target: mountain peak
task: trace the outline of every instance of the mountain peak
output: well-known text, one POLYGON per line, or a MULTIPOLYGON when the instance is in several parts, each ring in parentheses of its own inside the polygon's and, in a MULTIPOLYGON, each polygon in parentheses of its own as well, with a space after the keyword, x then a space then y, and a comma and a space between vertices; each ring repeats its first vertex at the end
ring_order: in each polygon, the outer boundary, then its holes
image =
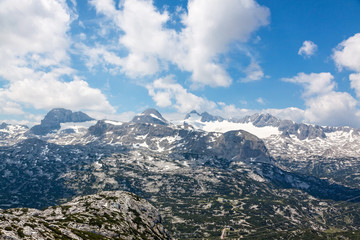
POLYGON ((167 120, 165 120, 162 116, 156 109, 150 108, 137 115, 133 118, 131 122, 138 123, 150 123, 164 125, 168 125, 167 120))
POLYGON ((73 122, 82 122, 94 120, 94 119, 90 117, 86 114, 80 111, 76 112, 62 108, 55 108, 50 111, 47 114, 41 122, 44 124, 56 122, 58 123, 73 122))
POLYGON ((187 114, 186 113, 185 120, 191 118, 193 116, 201 116, 196 110, 192 110, 192 111, 187 114))
POLYGON ((212 115, 207 112, 203 112, 201 115, 202 118, 201 119, 202 122, 218 121, 220 122, 224 120, 225 119, 219 116, 216 116, 212 115))
POLYGON ((192 110, 190 113, 186 114, 185 119, 190 119, 195 117, 196 119, 199 118, 200 118, 201 123, 202 122, 221 121, 222 121, 225 119, 219 116, 216 116, 212 115, 207 112, 204 112, 200 114, 195 110, 192 110))
POLYGON ((46 114, 40 125, 36 125, 30 129, 30 133, 31 132, 37 135, 45 135, 51 132, 51 131, 60 129, 61 126, 60 123, 75 122, 85 122, 95 120, 86 114, 80 111, 76 112, 62 108, 54 108, 46 114))
POLYGON ((3 129, 7 127, 9 125, 4 122, 0 124, 0 129, 3 129))
POLYGON ((157 110, 153 108, 148 108, 150 109, 147 109, 140 114, 145 115, 150 115, 152 114, 160 118, 162 118, 162 115, 157 110))

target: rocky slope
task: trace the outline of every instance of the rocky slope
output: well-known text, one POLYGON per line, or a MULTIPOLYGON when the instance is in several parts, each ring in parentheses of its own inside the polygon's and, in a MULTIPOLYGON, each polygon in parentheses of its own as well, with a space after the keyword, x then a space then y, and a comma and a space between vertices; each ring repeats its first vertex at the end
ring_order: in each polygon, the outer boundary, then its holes
POLYGON ((3 123, 1 124, 0 125, 0 146, 6 146, 15 144, 26 139, 25 133, 28 132, 29 128, 27 126, 21 125, 14 125, 3 123))
POLYGON ((350 218, 353 223, 360 222, 359 203, 346 202, 350 199, 359 200, 360 191, 346 188, 339 185, 334 185, 322 180, 286 172, 270 164, 254 162, 247 164, 240 162, 227 161, 206 155, 176 154, 167 154, 149 151, 141 151, 137 150, 111 156, 81 167, 76 171, 65 174, 66 184, 79 194, 95 192, 101 189, 124 189, 135 193, 146 198, 159 209, 164 219, 164 224, 174 237, 181 239, 198 238, 218 238, 221 234, 222 230, 227 228, 232 229, 229 233, 234 237, 251 237, 263 233, 272 234, 276 231, 285 232, 289 229, 311 229, 321 232, 333 228, 343 231, 358 230, 357 226, 353 224, 347 224, 346 219, 350 218))
POLYGON ((34 239, 38 240, 47 239, 77 239, 75 240, 87 239, 170 239, 170 237, 162 225, 160 216, 156 209, 146 201, 130 193, 118 191, 111 192, 102 192, 94 195, 78 197, 67 203, 42 210, 23 208, 0 210, 0 239, 34 239))

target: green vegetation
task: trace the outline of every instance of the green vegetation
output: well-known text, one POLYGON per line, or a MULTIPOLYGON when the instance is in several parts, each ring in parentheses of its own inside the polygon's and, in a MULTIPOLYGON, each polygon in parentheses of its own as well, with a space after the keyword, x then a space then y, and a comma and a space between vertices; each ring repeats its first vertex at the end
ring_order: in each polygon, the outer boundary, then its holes
POLYGON ((99 226, 97 227, 101 228, 104 222, 104 218, 103 220, 102 218, 97 216, 98 217, 93 218, 90 218, 89 223, 90 225, 95 226, 99 226))
POLYGON ((8 226, 4 228, 6 231, 12 231, 13 230, 12 227, 8 226))
POLYGON ((23 232, 23 228, 18 228, 17 231, 17 233, 20 238, 24 238, 25 236, 25 234, 23 232))

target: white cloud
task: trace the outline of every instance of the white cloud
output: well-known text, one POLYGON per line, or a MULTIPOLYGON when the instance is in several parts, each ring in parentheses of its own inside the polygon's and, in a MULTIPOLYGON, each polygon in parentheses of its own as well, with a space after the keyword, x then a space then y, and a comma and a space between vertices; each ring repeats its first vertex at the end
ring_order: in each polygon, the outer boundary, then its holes
POLYGON ((246 75, 246 77, 242 78, 241 81, 244 82, 248 82, 260 80, 264 78, 264 73, 262 69, 258 63, 254 60, 252 60, 250 64, 244 71, 244 72, 246 75))
POLYGON ((148 92, 155 102, 157 106, 162 107, 174 107, 178 111, 184 113, 188 112, 192 110, 207 111, 216 109, 217 105, 213 102, 203 98, 197 96, 189 92, 179 84, 174 81, 170 75, 168 77, 155 80, 152 84, 147 85, 148 92))
POLYGON ((304 120, 304 115, 305 111, 297 108, 273 109, 264 109, 262 110, 239 108, 232 104, 226 104, 222 102, 216 103, 205 98, 197 96, 194 94, 189 92, 179 84, 174 81, 170 75, 168 77, 155 80, 153 83, 147 86, 150 95, 159 107, 169 107, 177 109, 177 113, 169 114, 170 119, 179 119, 179 116, 183 117, 182 114, 190 112, 192 110, 196 110, 200 112, 208 111, 210 114, 219 115, 226 118, 238 118, 254 114, 259 112, 272 114, 282 119, 289 119, 294 121, 301 122, 304 120))
POLYGON ((207 84, 211 86, 229 86, 231 83, 231 79, 226 72, 223 66, 213 60, 219 54, 227 51, 228 44, 234 41, 246 42, 252 32, 260 27, 268 24, 269 10, 259 5, 255 1, 249 0, 244 1, 232 0, 214 0, 209 2, 208 0, 196 0, 188 2, 188 14, 183 16, 183 22, 186 27, 182 33, 183 40, 187 45, 188 56, 180 64, 187 70, 193 72, 193 80, 198 83, 207 84))
POLYGON ((325 72, 321 73, 312 73, 310 74, 300 73, 296 76, 292 78, 283 78, 282 80, 286 82, 290 82, 299 84, 303 86, 305 91, 304 90, 303 97, 307 98, 312 97, 318 95, 326 94, 334 90, 334 89, 336 85, 334 81, 333 80, 334 78, 331 73, 325 72))
POLYGON ((57 107, 62 107, 74 110, 92 110, 102 112, 115 112, 114 108, 109 103, 99 89, 90 88, 86 81, 76 79, 70 82, 62 82, 55 79, 47 78, 46 76, 41 79, 26 79, 12 83, 5 92, 6 96, 13 101, 21 103, 25 105, 29 105, 37 109, 49 109, 57 107))
POLYGON ((96 11, 105 15, 109 17, 115 17, 117 13, 116 14, 115 4, 113 0, 100 0, 102 1, 94 0, 90 0, 90 3, 94 6, 95 6, 96 11))
POLYGON ((215 115, 219 115, 226 118, 237 118, 249 115, 253 114, 259 111, 255 110, 252 110, 248 109, 238 108, 234 105, 232 104, 228 104, 230 105, 224 105, 215 110, 214 113, 215 115))
POLYGON ((349 75, 349 79, 351 83, 351 87, 355 90, 357 97, 360 98, 360 73, 354 73, 349 75))
POLYGON ((342 125, 359 126, 360 122, 356 120, 357 105, 357 101, 349 94, 345 92, 339 92, 335 91, 335 86, 334 77, 329 73, 310 73, 312 74, 299 73, 298 75, 292 78, 284 78, 283 81, 285 81, 299 84, 303 86, 305 90, 303 94, 303 97, 305 101, 306 108, 304 114, 304 121, 307 122, 323 125, 328 125, 337 126, 342 125))
POLYGON ((288 107, 290 108, 278 109, 265 109, 260 112, 264 113, 268 113, 280 119, 287 120, 292 120, 296 122, 302 122, 304 121, 304 117, 305 111, 301 109, 293 107, 288 107))
POLYGON ((70 11, 65 2, 60 0, 56 1, 47 1, 43 0, 35 1, 5 0, 0 2, 0 24, 1 28, 0 49, 0 59, 3 64, 0 70, 0 74, 6 78, 7 72, 8 62, 12 63, 16 62, 21 66, 27 65, 40 66, 49 66, 60 63, 69 59, 66 51, 69 46, 68 38, 66 33, 69 29, 71 21, 70 11))
POLYGON ((18 103, 11 101, 5 96, 4 92, 0 89, 0 103, 1 101, 0 108, 0 115, 15 115, 24 114, 23 110, 22 110, 20 105, 18 103))
POLYGON ((298 54, 303 56, 305 57, 309 57, 313 55, 316 51, 318 47, 317 46, 314 42, 310 41, 304 41, 302 46, 301 47, 298 52, 298 54))
POLYGON ((334 51, 332 57, 336 64, 339 69, 341 70, 344 68, 358 72, 360 72, 360 33, 358 33, 353 36, 345 40, 338 45, 334 51))
MULTIPOLYGON (((126 48, 130 53, 126 56, 121 56, 121 61, 112 62, 107 59, 103 59, 108 63, 123 67, 121 71, 132 77, 137 77, 154 74, 160 70, 160 62, 162 58, 168 60, 174 56, 177 48, 176 32, 165 28, 165 24, 170 20, 169 16, 167 12, 160 13, 153 5, 152 1, 143 0, 121 1, 121 10, 116 10, 114 2, 110 0, 106 1, 94 0, 91 2, 97 12, 104 15, 109 19, 113 21, 116 25, 124 34, 119 36, 118 42, 121 46, 126 48)), ((106 49, 108 55, 113 53, 108 53, 111 51, 106 49)))
POLYGON ((64 107, 76 110, 85 109, 114 112, 114 109, 99 90, 92 88, 83 80, 76 79, 75 70, 69 67, 70 63, 69 50, 71 46, 71 41, 68 33, 70 26, 76 15, 67 5, 66 0, 56 0, 50 1, 44 0, 32 1, 10 0, 2 0, 0 4, 0 26, 1 30, 0 43, 0 77, 9 82, 0 89, 0 96, 2 104, 0 112, 4 114, 24 114, 22 108, 49 109, 55 107, 64 107), (64 76, 75 79, 68 82, 60 80, 64 76))
MULTIPOLYGON (((360 98, 360 32, 340 43, 333 51, 332 57, 337 66, 340 71, 344 68, 357 72, 349 75, 350 85, 355 91, 357 98, 360 98)), ((357 110, 355 105, 357 104, 353 98, 348 94, 343 93, 343 96, 334 97, 334 99, 328 99, 331 101, 337 106, 348 109, 347 113, 345 112, 339 117, 348 118, 348 121, 353 120, 353 124, 359 126, 359 122, 355 119, 359 118, 360 111, 355 111, 357 110)), ((333 114, 339 114, 338 112, 333 114)))
POLYGON ((102 65, 105 69, 110 70, 114 70, 106 67, 109 64, 116 66, 114 67, 123 65, 124 64, 124 60, 109 50, 104 46, 101 46, 89 47, 81 43, 77 44, 76 43, 76 48, 79 49, 83 58, 86 58, 86 66, 92 71, 95 66, 102 65))
MULTIPOLYGON (((154 6, 152 1, 146 0, 126 0, 121 2, 119 10, 116 9, 113 1, 106 1, 94 0, 91 1, 97 12, 103 14, 117 24, 124 34, 119 37, 119 43, 129 51, 128 56, 120 56, 123 61, 115 63, 127 74, 132 77, 148 75, 152 75, 167 68, 168 63, 175 64, 181 69, 192 73, 193 86, 209 85, 215 87, 221 86, 225 87, 230 85, 232 81, 224 66, 217 60, 219 56, 228 51, 228 45, 235 41, 246 42, 252 33, 260 27, 268 24, 269 10, 259 5, 253 0, 240 1, 236 0, 193 0, 188 2, 188 11, 182 15, 182 22, 184 26, 179 32, 166 27, 167 22, 171 21, 171 17, 167 11, 159 12, 154 6)), ((248 75, 255 80, 260 79, 263 75, 260 66, 251 66, 248 75)))
POLYGON ((360 122, 356 114, 358 110, 357 109, 357 101, 349 94, 345 92, 329 92, 331 93, 314 98, 309 99, 306 103, 307 107, 305 111, 305 121, 307 121, 323 125, 338 126, 342 126, 346 125, 351 126, 359 126, 360 122))
POLYGON ((203 97, 200 97, 190 92, 174 80, 173 81, 172 76, 166 76, 168 77, 156 79, 152 84, 148 84, 147 87, 149 94, 153 99, 158 107, 167 107, 174 108, 180 113, 187 113, 193 110, 197 111, 202 112, 206 111, 212 114, 219 115, 226 117, 234 117, 243 116, 251 111, 245 109, 241 109, 237 108, 233 105, 228 105, 222 102, 216 103, 207 99, 203 97))

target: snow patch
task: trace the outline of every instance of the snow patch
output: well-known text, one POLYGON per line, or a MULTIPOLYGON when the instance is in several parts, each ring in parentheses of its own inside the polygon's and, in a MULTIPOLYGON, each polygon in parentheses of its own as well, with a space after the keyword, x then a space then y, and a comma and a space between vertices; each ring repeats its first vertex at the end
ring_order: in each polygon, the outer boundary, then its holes
POLYGON ((223 133, 234 130, 243 130, 251 133, 255 135, 260 138, 266 138, 273 135, 280 135, 281 133, 278 129, 277 127, 268 126, 262 127, 257 127, 252 124, 254 123, 238 123, 225 120, 220 122, 221 121, 205 122, 201 122, 200 119, 192 118, 188 118, 185 122, 191 125, 197 129, 198 129, 209 132, 219 132, 223 133))
POLYGON ((123 122, 121 122, 110 120, 105 120, 104 122, 108 124, 120 126, 123 125, 123 122))
POLYGON ((60 123, 61 128, 59 129, 59 133, 60 132, 67 129, 71 129, 75 131, 76 133, 81 132, 87 129, 91 126, 95 125, 97 121, 95 120, 96 121, 79 122, 74 122, 60 123))
POLYGON ((163 122, 163 120, 154 114, 152 112, 150 115, 151 117, 159 120, 163 122))

